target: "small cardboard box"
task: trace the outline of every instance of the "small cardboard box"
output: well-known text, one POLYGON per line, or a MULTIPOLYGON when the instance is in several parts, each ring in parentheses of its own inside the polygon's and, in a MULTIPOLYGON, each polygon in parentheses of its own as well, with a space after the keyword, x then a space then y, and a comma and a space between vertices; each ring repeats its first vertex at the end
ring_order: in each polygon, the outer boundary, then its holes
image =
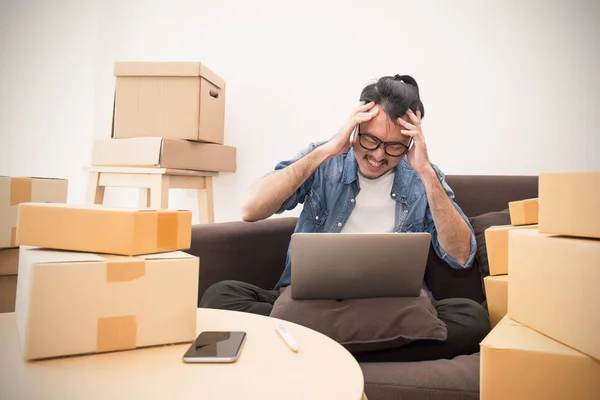
POLYGON ((114 70, 116 81, 113 128, 113 138, 148 137, 160 137, 192 140, 220 144, 224 144, 225 90, 225 80, 199 62, 116 62, 114 70))
POLYGON ((509 258, 510 282, 508 290, 508 314, 510 318, 575 349, 600 360, 600 291, 597 286, 600 281, 600 240, 544 235, 533 229, 511 231, 509 258))
POLYGON ((517 229, 533 229, 537 228, 537 225, 514 226, 510 225, 505 225, 501 226, 494 226, 486 229, 484 233, 485 237, 486 249, 488 257, 488 262, 491 275, 505 275, 509 273, 508 268, 509 234, 510 230, 517 229))
POLYGON ((9 275, 18 275, 18 262, 19 248, 8 248, 6 249, 0 249, 0 276, 9 275))
POLYGON ((539 229, 542 233, 594 238, 600 238, 600 172, 586 172, 582 173, 541 173, 539 179, 539 229))
POLYGON ((0 275, 0 313, 15 312, 15 305, 17 286, 17 275, 0 275))
POLYGON ((236 172, 236 147, 194 142, 176 139, 156 138, 130 138, 128 139, 105 139, 95 141, 93 148, 92 164, 96 166, 145 166, 202 171, 223 172, 236 172))
POLYGON ((595 400, 600 398, 600 362, 592 358, 505 317, 488 335, 481 343, 480 396, 481 400, 530 400, 534 399, 555 400, 573 399, 582 400, 595 400))
POLYGON ((189 249, 191 245, 191 211, 162 210, 123 208, 112 208, 99 205, 79 205, 28 203, 19 205, 18 225, 16 241, 18 245, 36 246, 56 249, 132 256, 189 249))
POLYGON ((538 213, 539 209, 538 202, 538 198, 528 199, 518 201, 508 202, 511 222, 511 225, 517 226, 522 225, 529 225, 538 223, 538 213))
POLYGON ((492 328, 496 326, 503 317, 507 314, 508 297, 509 275, 500 275, 498 276, 488 276, 484 278, 484 282, 488 307, 488 311, 490 316, 490 321, 492 328))
POLYGON ((18 210, 18 205, 25 202, 66 203, 67 199, 68 185, 68 181, 63 179, 28 177, 12 177, 0 176, 0 248, 13 248, 17 246, 15 242, 18 210))
POLYGON ((20 256, 16 308, 17 326, 24 360, 29 360, 72 355, 106 352, 158 345, 190 342, 195 339, 198 289, 199 259, 183 252, 174 252, 136 257, 124 257, 86 253, 59 251, 36 248, 21 248, 20 256))

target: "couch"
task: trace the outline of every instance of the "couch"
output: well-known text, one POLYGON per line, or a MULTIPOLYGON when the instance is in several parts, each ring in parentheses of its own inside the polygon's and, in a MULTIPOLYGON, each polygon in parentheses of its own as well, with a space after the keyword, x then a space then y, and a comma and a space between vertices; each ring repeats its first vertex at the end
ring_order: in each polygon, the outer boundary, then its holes
MULTIPOLYGON (((248 282, 264 288, 273 288, 283 271, 287 249, 297 218, 281 216, 253 223, 238 221, 193 226, 190 253, 200 257, 199 300, 207 288, 217 281, 230 279, 248 282)), ((471 355, 460 356, 453 359, 407 363, 361 363, 365 381, 365 392, 370 400, 387 399, 479 399, 479 353, 471 355)), ((447 175, 446 180, 455 193, 455 200, 469 218, 476 218, 489 213, 507 210, 509 201, 538 197, 538 176, 447 175)), ((485 305, 485 297, 481 271, 478 262, 469 270, 455 270, 450 268, 431 250, 426 269, 425 280, 435 299, 458 297, 470 298, 485 305)), ((482 237, 484 232, 476 232, 482 237)))

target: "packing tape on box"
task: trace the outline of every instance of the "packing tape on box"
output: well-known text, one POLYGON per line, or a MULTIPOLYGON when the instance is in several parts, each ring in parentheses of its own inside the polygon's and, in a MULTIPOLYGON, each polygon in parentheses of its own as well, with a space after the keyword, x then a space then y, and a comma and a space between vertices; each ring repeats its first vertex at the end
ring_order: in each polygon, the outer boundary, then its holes
POLYGON ((10 198, 9 202, 10 206, 14 206, 22 203, 31 202, 32 194, 32 178, 10 178, 10 198))
POLYGON ((178 222, 179 216, 177 212, 161 211, 157 213, 158 222, 157 227, 157 248, 164 250, 173 250, 177 248, 178 238, 178 222))
POLYGON ((137 320, 134 314, 129 316, 125 316, 98 318, 97 323, 97 339, 96 352, 103 352, 135 349, 137 340, 137 320))
POLYGON ((145 274, 145 262, 142 258, 128 257, 109 256, 105 257, 107 266, 106 269, 106 279, 107 283, 111 283, 131 281, 143 277, 145 274))

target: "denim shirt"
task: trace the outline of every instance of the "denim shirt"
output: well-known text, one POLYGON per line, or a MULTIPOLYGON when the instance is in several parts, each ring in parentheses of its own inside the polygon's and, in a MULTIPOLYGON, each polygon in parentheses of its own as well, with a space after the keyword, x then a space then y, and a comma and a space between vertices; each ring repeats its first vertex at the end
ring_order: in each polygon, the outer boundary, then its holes
MULTIPOLYGON (((320 233, 327 232, 340 233, 356 203, 354 201, 360 190, 358 182, 358 167, 352 147, 350 150, 323 163, 282 205, 276 214, 295 208, 299 203, 304 205, 294 232, 315 232, 320 233)), ((419 176, 410 166, 405 156, 394 170, 395 176, 390 195, 396 205, 394 232, 427 232, 431 234, 432 245, 437 255, 453 268, 471 268, 475 256, 476 241, 473 229, 464 213, 454 201, 454 193, 446 182, 443 174, 436 165, 432 165, 452 203, 471 230, 470 255, 463 265, 446 253, 439 243, 437 233, 429 206, 424 185, 419 176)), ((275 289, 291 285, 291 244, 288 248, 285 269, 275 289)), ((280 162, 275 166, 275 171, 282 169, 299 160, 323 142, 311 144, 293 159, 280 162)))

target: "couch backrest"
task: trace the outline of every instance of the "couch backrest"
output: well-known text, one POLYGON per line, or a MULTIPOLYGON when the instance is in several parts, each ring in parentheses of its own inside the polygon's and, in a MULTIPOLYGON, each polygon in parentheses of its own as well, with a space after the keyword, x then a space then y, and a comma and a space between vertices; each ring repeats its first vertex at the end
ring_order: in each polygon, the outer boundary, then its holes
POLYGON ((468 217, 471 217, 494 211, 500 211, 508 208, 508 202, 511 201, 529 198, 536 198, 538 195, 538 176, 510 176, 488 175, 447 175, 446 180, 455 193, 455 200, 468 217))
MULTIPOLYGON (((469 218, 495 211, 507 210, 509 201, 538 197, 538 176, 504 176, 482 175, 447 175, 446 180, 455 193, 455 201, 469 218)), ((473 268, 462 270, 453 269, 439 259, 431 249, 425 275, 425 280, 434 297, 439 300, 447 298, 460 297, 469 298, 481 303, 485 299, 482 278, 477 260, 473 268)))

